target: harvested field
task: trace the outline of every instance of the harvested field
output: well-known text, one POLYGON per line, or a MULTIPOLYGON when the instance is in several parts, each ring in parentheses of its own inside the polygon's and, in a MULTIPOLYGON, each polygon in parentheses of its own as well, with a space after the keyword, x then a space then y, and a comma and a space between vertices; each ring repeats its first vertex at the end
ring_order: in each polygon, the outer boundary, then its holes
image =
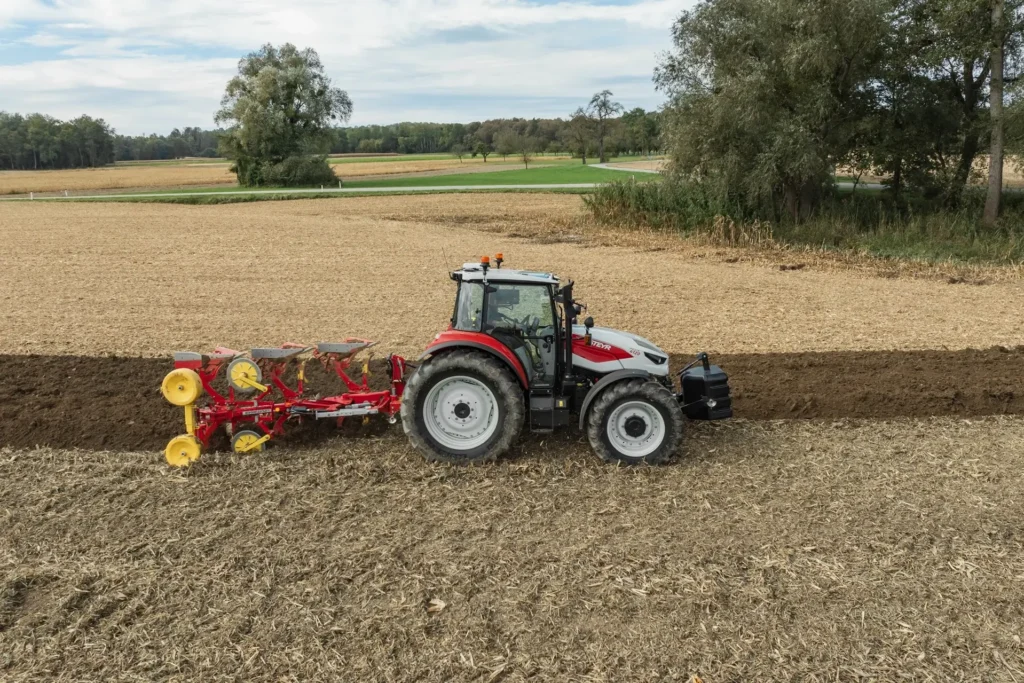
MULTIPOLYGON (((0 171, 0 195, 11 194, 79 192, 87 190, 168 188, 235 184, 236 180, 228 164, 197 163, 186 165, 147 166, 119 166, 94 169, 75 169, 55 171, 0 171)), ((471 168, 485 163, 480 159, 466 158, 461 162, 456 158, 443 159, 369 162, 337 164, 331 166, 338 177, 345 178, 418 173, 456 168, 471 168)))
POLYGON ((673 352, 762 353, 820 351, 1013 347, 1024 339, 1024 282, 1014 280, 979 286, 921 279, 885 279, 851 270, 786 270, 748 262, 727 263, 690 252, 587 245, 563 235, 553 243, 509 236, 542 225, 570 224, 580 211, 579 197, 501 195, 383 198, 296 201, 206 207, 118 204, 22 204, 0 207, 0 238, 6 247, 0 277, 0 353, 163 355, 172 350, 206 350, 220 344, 241 348, 292 341, 324 341, 355 335, 378 340, 384 348, 408 355, 416 354, 451 315, 452 283, 447 279, 444 252, 451 265, 503 250, 511 266, 553 270, 578 281, 577 290, 600 325, 636 331, 673 352), (459 213, 465 205, 492 213, 479 219, 459 213), (475 229, 479 225, 505 231, 502 235, 475 229))
MULTIPOLYGON (((211 206, 27 203, 0 207, 0 527, 0 680, 34 680, 692 681, 1024 680, 1024 540, 1021 535, 1024 425, 1023 283, 1016 269, 983 269, 949 281, 941 268, 890 268, 874 262, 781 251, 753 255, 649 234, 597 230, 581 219, 579 197, 524 195, 444 195, 211 206), (169 470, 158 452, 181 428, 181 414, 158 393, 171 351, 364 336, 379 339, 382 349, 414 356, 450 315, 452 292, 441 247, 450 264, 503 250, 511 265, 554 270, 573 278, 599 324, 635 330, 671 350, 676 368, 697 349, 708 349, 732 376, 737 421, 690 425, 679 456, 667 467, 617 468, 601 464, 577 430, 527 437, 493 466, 461 468, 428 465, 383 421, 344 430, 295 431, 260 456, 210 452, 188 471, 169 470)), ((311 371, 312 392, 333 393, 337 380, 311 371)))
POLYGON ((673 466, 632 470, 603 466, 573 438, 527 439, 514 459, 480 469, 431 467, 410 454, 399 435, 342 441, 323 451, 275 452, 262 457, 211 456, 180 477, 146 454, 100 454, 46 450, 0 453, 0 496, 5 504, 0 556, 0 665, 4 680, 172 680, 686 681, 697 674, 705 681, 1021 680, 1024 675, 1024 549, 1020 532, 1024 424, 1019 419, 991 418, 975 421, 932 420, 858 423, 736 423, 692 429, 683 462, 673 466))

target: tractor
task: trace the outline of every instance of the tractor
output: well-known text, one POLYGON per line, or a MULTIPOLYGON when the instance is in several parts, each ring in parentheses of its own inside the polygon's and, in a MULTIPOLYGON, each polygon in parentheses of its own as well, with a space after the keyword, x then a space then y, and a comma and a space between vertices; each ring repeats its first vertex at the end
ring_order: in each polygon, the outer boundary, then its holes
POLYGON ((727 375, 703 353, 678 373, 680 390, 676 393, 667 354, 645 338, 629 333, 595 326, 591 316, 578 323, 586 307, 574 299, 574 284, 549 273, 502 268, 502 254, 498 254, 492 267, 489 256, 449 274, 458 286, 450 326, 432 340, 405 386, 400 411, 404 431, 412 443, 428 460, 452 463, 467 463, 494 460, 512 445, 526 425, 531 432, 549 432, 577 421, 596 453, 606 461, 630 464, 663 462, 674 453, 682 435, 684 419, 719 420, 733 416, 727 375))
POLYGON ((360 380, 349 376, 354 358, 376 344, 361 338, 311 345, 288 343, 280 347, 237 351, 220 346, 211 353, 176 352, 174 369, 163 379, 162 393, 169 402, 184 409, 186 433, 171 439, 164 453, 169 464, 182 468, 196 461, 218 431, 226 430, 235 453, 257 453, 294 422, 383 418, 394 424, 399 414, 410 442, 429 460, 461 464, 494 460, 511 446, 527 424, 532 432, 549 432, 577 420, 596 452, 606 461, 629 464, 662 462, 674 453, 682 434, 684 419, 717 420, 732 416, 728 376, 702 353, 678 373, 681 392, 676 393, 667 354, 646 339, 624 332, 595 326, 591 317, 578 321, 586 307, 573 299, 573 281, 562 284, 554 274, 501 268, 503 257, 499 253, 492 268, 489 256, 449 274, 458 285, 450 325, 431 342, 409 378, 405 359, 393 354, 387 357, 388 388, 370 389, 368 359, 363 361, 360 380), (344 385, 343 393, 332 396, 307 395, 305 369, 311 362, 335 373, 344 385), (197 402, 204 394, 209 397, 201 407, 197 402))

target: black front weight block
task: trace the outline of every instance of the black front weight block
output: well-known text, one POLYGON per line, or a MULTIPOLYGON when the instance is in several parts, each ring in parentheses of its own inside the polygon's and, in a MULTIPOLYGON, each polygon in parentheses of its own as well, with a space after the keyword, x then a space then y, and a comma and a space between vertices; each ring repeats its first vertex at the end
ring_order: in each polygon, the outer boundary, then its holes
POLYGON ((687 417, 696 420, 720 420, 730 418, 733 414, 728 376, 719 366, 709 364, 706 354, 701 354, 694 364, 701 363, 699 367, 689 367, 683 370, 680 375, 682 393, 677 396, 687 417))

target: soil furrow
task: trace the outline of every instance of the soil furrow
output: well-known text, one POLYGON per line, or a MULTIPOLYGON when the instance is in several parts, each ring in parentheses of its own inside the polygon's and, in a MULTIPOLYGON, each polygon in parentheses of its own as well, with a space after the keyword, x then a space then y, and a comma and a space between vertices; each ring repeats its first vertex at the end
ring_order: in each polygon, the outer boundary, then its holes
MULTIPOLYGON (((880 418, 1024 414, 1024 348, 946 351, 838 352, 721 355, 712 359, 730 373, 736 416, 752 420, 791 419, 880 418)), ((160 381, 173 364, 168 358, 0 355, 0 445, 21 448, 40 446, 97 450, 162 450, 169 438, 181 432, 181 411, 167 404, 159 393, 160 381)), ((339 393, 341 383, 318 368, 309 373, 311 393, 339 393)), ((680 356, 672 358, 673 367, 679 368, 689 360, 680 356)), ((382 359, 375 362, 377 378, 382 375, 382 359)))

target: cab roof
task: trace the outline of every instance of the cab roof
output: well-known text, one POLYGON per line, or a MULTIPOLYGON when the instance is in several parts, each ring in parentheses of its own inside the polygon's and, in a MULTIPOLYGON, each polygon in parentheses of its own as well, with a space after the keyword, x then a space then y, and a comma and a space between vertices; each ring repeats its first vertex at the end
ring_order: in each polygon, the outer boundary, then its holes
MULTIPOLYGON (((486 270, 487 282, 516 282, 528 284, 558 284, 559 280, 557 276, 551 273, 509 269, 503 268, 496 268, 492 266, 486 270)), ((484 269, 480 263, 465 263, 461 269, 451 274, 454 279, 470 282, 475 281, 482 281, 484 277, 484 269)))

